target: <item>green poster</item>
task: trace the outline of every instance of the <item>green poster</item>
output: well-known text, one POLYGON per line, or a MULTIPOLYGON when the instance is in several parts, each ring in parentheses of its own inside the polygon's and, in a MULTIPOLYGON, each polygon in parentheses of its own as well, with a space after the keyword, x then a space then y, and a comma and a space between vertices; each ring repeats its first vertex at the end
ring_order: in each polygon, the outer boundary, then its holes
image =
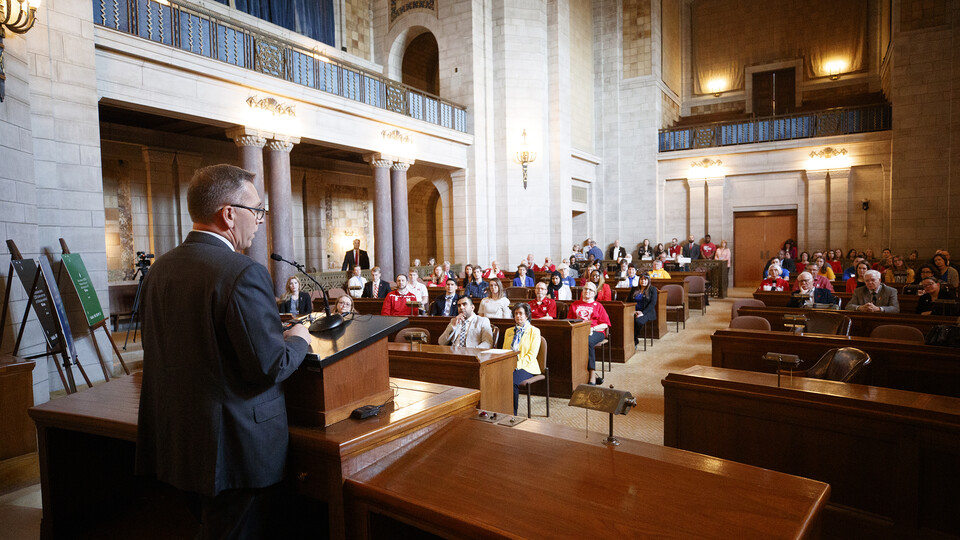
POLYGON ((77 292, 88 321, 88 325, 92 326, 105 318, 97 295, 81 257, 80 254, 62 254, 62 261, 74 285, 77 292))

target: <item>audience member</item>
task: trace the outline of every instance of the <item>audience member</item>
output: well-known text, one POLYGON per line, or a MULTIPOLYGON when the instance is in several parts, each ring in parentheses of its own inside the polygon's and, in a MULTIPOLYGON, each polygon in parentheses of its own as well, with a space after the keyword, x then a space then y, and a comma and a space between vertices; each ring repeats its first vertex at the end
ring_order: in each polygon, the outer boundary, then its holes
POLYGON ((884 282, 890 284, 908 284, 914 282, 914 270, 906 265, 901 256, 895 255, 892 259, 892 264, 884 273, 884 282))
POLYGON ((911 261, 911 262, 919 260, 919 252, 916 250, 912 250, 909 254, 907 260, 911 261))
POLYGON ((474 312, 474 303, 470 298, 460 297, 457 302, 459 313, 456 317, 452 318, 444 331, 438 339, 438 344, 457 347, 470 347, 484 349, 489 349, 494 346, 493 339, 492 327, 489 319, 474 312))
POLYGON ((478 266, 473 268, 473 275, 471 280, 465 285, 465 293, 467 297, 481 299, 486 297, 488 293, 488 285, 483 278, 483 270, 478 266))
POLYGON ((888 268, 892 267, 893 263, 892 258, 892 251, 888 248, 884 248, 881 253, 881 257, 875 269, 879 271, 883 275, 888 268))
POLYGON ((761 282, 761 289, 765 291, 782 291, 789 290, 789 282, 786 280, 780 277, 781 273, 781 267, 778 265, 771 265, 768 269, 768 277, 761 282))
POLYGON ((620 240, 616 239, 612 247, 608 251, 608 260, 619 260, 627 255, 626 249, 620 245, 620 240))
POLYGON ((721 243, 715 255, 715 259, 722 260, 726 262, 726 267, 729 268, 730 267, 731 253, 726 240, 721 240, 721 243))
POLYGON ((505 279, 505 275, 499 267, 498 262, 494 259, 491 263, 491 267, 483 271, 483 279, 491 279, 495 278, 500 279, 505 279))
MULTIPOLYGON (((850 279, 852 277, 857 277, 859 272, 858 270, 858 266, 860 262, 866 262, 860 257, 856 256, 851 260, 853 261, 851 267, 845 269, 841 279, 845 281, 850 279)), ((867 263, 868 268, 869 270, 869 263, 867 263)))
POLYGON ((707 234, 704 237, 704 241, 700 248, 700 258, 709 260, 714 258, 717 248, 715 244, 711 240, 711 235, 707 234))
POLYGON ((870 264, 861 259, 857 259, 856 266, 856 274, 846 280, 845 291, 852 294, 857 288, 864 287, 865 285, 864 277, 866 272, 870 270, 870 264))
POLYGON ((653 252, 653 257, 654 259, 658 259, 662 256, 660 255, 667 253, 667 250, 662 243, 658 243, 654 249, 653 252))
POLYGON ((663 261, 659 260, 655 260, 653 264, 654 269, 648 275, 653 279, 670 279, 670 275, 663 267, 663 261))
POLYGON ((479 311, 481 316, 493 318, 510 318, 510 314, 509 301, 505 294, 502 283, 499 279, 491 279, 488 283, 488 297, 481 299, 479 311))
POLYGON ((346 271, 354 266, 358 266, 362 269, 369 269, 370 267, 369 258, 367 252, 360 249, 361 239, 354 239, 353 244, 353 249, 346 252, 342 264, 341 271, 346 271))
POLYGON ((461 276, 463 280, 462 282, 464 287, 472 280, 473 276, 473 272, 474 266, 468 262, 464 267, 463 271, 461 272, 461 276))
POLYGON ((588 261, 591 254, 595 260, 599 261, 603 259, 603 251, 599 248, 594 240, 589 240, 589 250, 587 251, 588 261))
POLYGON ((951 316, 955 316, 959 314, 958 305, 955 295, 950 291, 942 288, 940 281, 936 277, 930 276, 923 279, 921 282, 923 294, 920 297, 914 313, 924 315, 951 316))
POLYGON ((456 315, 458 310, 457 305, 457 301, 463 296, 458 294, 456 280, 450 279, 445 282, 445 295, 438 297, 432 302, 428 313, 432 316, 452 316, 456 315))
POLYGON ((386 298, 386 297, 390 291, 390 285, 381 279, 381 269, 376 265, 372 270, 372 280, 365 284, 361 297, 364 298, 386 298))
POLYGON ((788 252, 781 249, 778 253, 778 258, 780 262, 781 271, 786 273, 787 276, 796 274, 796 267, 794 259, 788 257, 788 252))
POLYGON ((615 286, 618 288, 631 288, 637 287, 640 283, 640 279, 637 274, 637 270, 634 264, 628 264, 626 276, 621 279, 615 286))
POLYGON ((787 239, 783 244, 782 248, 785 253, 785 257, 793 260, 797 259, 797 248, 795 243, 793 239, 787 239))
POLYGON ((581 261, 586 259, 585 253, 581 248, 580 244, 574 244, 572 252, 570 258, 572 263, 575 261, 581 261))
POLYGON ((594 284, 598 292, 597 297, 597 301, 610 301, 612 297, 611 291, 609 286, 605 281, 603 273, 598 270, 593 270, 590 275, 590 282, 594 284))
POLYGON ((347 288, 348 294, 354 298, 360 298, 362 295, 364 287, 368 281, 361 275, 361 268, 358 266, 351 267, 350 276, 346 284, 347 288))
POLYGON ((853 260, 857 258, 858 254, 857 250, 855 248, 851 248, 847 253, 846 259, 849 260, 853 260))
MULTIPOLYGON (((834 288, 832 282, 824 275, 820 274, 819 269, 819 265, 816 263, 809 263, 805 271, 809 273, 813 276, 814 284, 816 288, 822 288, 834 293, 834 288)), ((794 285, 794 291, 798 288, 797 284, 794 285)))
POLYGON ((534 271, 535 263, 532 253, 528 253, 527 258, 523 261, 522 265, 523 263, 531 273, 534 271))
POLYGON ((591 282, 585 285, 581 292, 581 299, 572 303, 567 317, 579 319, 590 322, 591 327, 588 342, 588 364, 589 384, 603 384, 603 379, 597 376, 595 369, 595 351, 594 347, 606 337, 606 331, 611 323, 608 315, 600 302, 596 301, 597 290, 595 284, 591 282))
POLYGON ((548 287, 548 293, 551 298, 555 300, 563 300, 567 301, 572 299, 572 292, 569 285, 563 281, 563 277, 560 271, 556 271, 551 274, 551 281, 548 287))
POLYGON ((409 316, 413 315, 411 307, 406 304, 409 302, 417 302, 418 298, 416 294, 408 288, 407 277, 401 273, 396 276, 396 289, 388 293, 384 299, 381 311, 381 315, 392 316, 409 316))
POLYGON ((639 337, 643 333, 644 325, 651 321, 657 321, 657 315, 658 289, 651 284, 651 279, 647 273, 642 273, 639 278, 639 285, 631 289, 630 296, 636 303, 635 313, 634 340, 635 346, 639 343, 639 337))
POLYGON ((800 253, 799 260, 795 261, 795 269, 797 273, 802 272, 806 270, 806 267, 809 262, 809 253, 805 251, 800 253))
POLYGON ((682 247, 679 242, 677 238, 673 238, 667 252, 669 258, 675 259, 682 254, 682 247))
POLYGON ((570 275, 571 268, 565 265, 561 265, 558 269, 562 277, 561 281, 570 288, 576 286, 576 282, 574 277, 570 275))
POLYGON ((448 278, 448 277, 444 271, 442 265, 434 265, 432 274, 427 282, 426 287, 444 287, 448 278))
POLYGON ((798 289, 792 292, 788 307, 809 307, 815 304, 837 304, 837 300, 833 295, 831 291, 823 288, 815 287, 813 277, 810 272, 805 271, 800 273, 797 279, 798 289))
POLYGON ((645 238, 642 243, 638 249, 638 259, 643 260, 653 260, 654 251, 648 239, 645 238))
POLYGON ((960 285, 960 275, 956 269, 950 266, 948 266, 946 257, 942 253, 938 253, 933 258, 933 263, 936 269, 937 276, 940 281, 949 285, 952 289, 956 290, 960 285))
POLYGON ((504 348, 509 343, 510 349, 517 352, 516 368, 513 373, 513 414, 517 416, 519 396, 519 386, 523 381, 541 373, 537 359, 541 343, 541 331, 530 323, 531 313, 530 306, 518 301, 512 308, 513 317, 516 325, 507 329, 504 334, 504 348))
POLYGON ((937 277, 937 273, 935 268, 929 264, 923 264, 918 267, 916 274, 916 277, 913 284, 917 285, 921 284, 922 280, 928 277, 937 277))
POLYGON ((764 268, 763 278, 768 277, 769 266, 776 265, 781 268, 781 276, 785 279, 789 279, 790 272, 782 266, 780 257, 771 257, 767 262, 764 268))
POLYGON ((546 283, 542 282, 538 282, 534 289, 535 299, 529 302, 529 307, 531 311, 533 319, 553 319, 557 317, 556 303, 548 294, 548 287, 546 283))
POLYGON ((518 266, 517 272, 517 276, 513 280, 513 286, 518 287, 534 287, 534 280, 532 276, 527 275, 527 267, 524 263, 518 266))
POLYGON ((694 235, 690 234, 688 237, 687 242, 683 245, 681 253, 683 257, 689 258, 693 260, 700 258, 700 246, 696 243, 694 235))
POLYGON ((851 310, 869 312, 899 313, 899 307, 897 290, 881 282, 881 275, 879 271, 871 269, 864 273, 865 286, 856 289, 845 307, 846 310, 851 310))
POLYGON ((450 261, 444 261, 443 265, 443 269, 444 273, 448 279, 452 279, 456 281, 457 277, 456 273, 451 269, 451 265, 450 261))
POLYGON ((543 266, 534 266, 532 271, 539 272, 552 272, 556 270, 556 265, 553 264, 551 259, 549 256, 545 258, 543 266))
POLYGON ((344 316, 350 314, 355 313, 354 304, 354 299, 350 294, 338 296, 334 309, 334 313, 344 316))
POLYGON ((819 270, 819 275, 827 278, 827 280, 832 281, 836 279, 836 276, 833 271, 832 267, 828 264, 823 256, 816 257, 816 264, 819 270))
POLYGON ((423 309, 425 309, 429 301, 429 294, 426 285, 420 281, 418 271, 410 267, 407 288, 415 294, 423 309))
POLYGON ((834 272, 835 276, 842 276, 842 264, 839 258, 842 254, 842 252, 838 250, 831 250, 828 252, 827 261, 834 272))
POLYGON ((300 290, 300 284, 299 279, 295 276, 291 276, 287 281, 285 287, 286 291, 281 300, 278 306, 281 313, 289 313, 295 316, 312 313, 312 302, 309 293, 300 290))

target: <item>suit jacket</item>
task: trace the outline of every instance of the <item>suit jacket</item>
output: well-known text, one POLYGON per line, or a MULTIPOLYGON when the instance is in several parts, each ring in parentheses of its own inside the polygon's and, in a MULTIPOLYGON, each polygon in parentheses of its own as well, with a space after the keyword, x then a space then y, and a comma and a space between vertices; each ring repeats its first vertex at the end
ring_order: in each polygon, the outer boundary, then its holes
MULTIPOLYGON (((486 349, 493 347, 493 339, 491 323, 488 318, 474 314, 471 318, 466 321, 466 334, 467 334, 465 346, 486 349)), ((454 322, 457 318, 453 317, 445 330, 438 340, 438 344, 443 345, 454 345, 458 337, 455 333, 457 328, 454 322)))
POLYGON ((234 252, 221 239, 193 230, 183 243, 156 260, 143 284, 143 341, 144 361, 136 451, 136 471, 141 474, 155 474, 158 479, 186 491, 213 496, 226 489, 267 487, 282 480, 287 453, 288 429, 282 382, 298 368, 310 345, 300 337, 283 338, 272 282, 266 268, 244 255, 234 252))
POLYGON ((361 298, 385 298, 390 291, 390 284, 383 280, 380 280, 378 290, 373 292, 373 281, 368 281, 364 286, 361 298))
POLYGON ((354 250, 351 249, 345 253, 345 256, 342 265, 341 271, 348 271, 353 265, 359 264, 361 268, 365 270, 370 268, 369 260, 367 252, 363 250, 359 250, 359 261, 356 261, 354 255, 354 250))
POLYGON ((681 251, 683 257, 687 257, 693 259, 700 259, 700 246, 694 242, 692 245, 688 243, 684 243, 681 251))
POLYGON ((611 247, 608 251, 608 260, 619 260, 622 258, 626 257, 626 252, 625 248, 621 246, 622 247, 611 247))
MULTIPOLYGON (((837 304, 837 300, 829 290, 817 287, 812 290, 814 291, 813 298, 814 303, 823 304, 837 304)), ((804 300, 800 295, 800 291, 793 291, 787 307, 803 307, 804 300)))
POLYGON ((534 278, 528 274, 522 280, 519 275, 513 279, 512 285, 516 287, 532 287, 535 285, 534 278))
POLYGON ((898 313, 899 309, 898 294, 896 289, 881 283, 876 291, 877 301, 873 302, 872 297, 874 293, 869 290, 866 286, 856 288, 852 294, 850 301, 845 306, 845 310, 855 310, 862 305, 872 302, 884 312, 891 313, 898 313))
MULTIPOLYGON (((446 302, 446 295, 444 294, 435 299, 435 300, 430 306, 429 315, 434 316, 445 316, 443 312, 446 302)), ((455 316, 458 314, 457 301, 464 296, 456 293, 455 293, 451 302, 451 311, 447 316, 455 316)))
MULTIPOLYGON (((308 292, 301 291, 298 296, 297 303, 297 313, 300 315, 310 313, 312 312, 312 301, 308 292)), ((279 306, 279 312, 284 313, 291 313, 292 311, 293 298, 292 297, 284 301, 282 301, 279 306)))

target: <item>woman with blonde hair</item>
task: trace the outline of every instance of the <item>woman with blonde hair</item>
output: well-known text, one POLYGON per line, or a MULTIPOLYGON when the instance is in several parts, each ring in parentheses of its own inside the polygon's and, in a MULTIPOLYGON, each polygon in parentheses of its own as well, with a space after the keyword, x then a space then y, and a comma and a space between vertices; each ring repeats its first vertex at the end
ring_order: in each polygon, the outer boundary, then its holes
POLYGON ((446 282, 448 277, 444 271, 442 265, 435 265, 433 271, 427 284, 428 287, 445 287, 446 282))
POLYGON ((349 295, 342 295, 336 299, 338 300, 335 305, 334 312, 341 315, 346 315, 351 313, 355 313, 354 304, 353 298, 349 295))
POLYGON ((296 316, 312 312, 312 303, 309 293, 300 290, 300 282, 296 276, 292 276, 286 282, 285 293, 281 298, 278 310, 282 313, 290 313, 296 316))
POLYGON ((509 302, 500 279, 495 278, 488 281, 488 296, 481 300, 478 312, 480 316, 491 318, 512 318, 509 302))

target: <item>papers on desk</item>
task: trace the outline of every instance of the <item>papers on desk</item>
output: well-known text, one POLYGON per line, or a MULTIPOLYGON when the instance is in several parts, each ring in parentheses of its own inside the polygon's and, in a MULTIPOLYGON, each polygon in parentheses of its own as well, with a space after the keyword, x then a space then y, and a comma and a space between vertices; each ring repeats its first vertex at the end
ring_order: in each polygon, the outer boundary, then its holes
POLYGON ((488 349, 482 352, 489 353, 494 353, 499 354, 512 352, 512 349, 488 349))
POLYGON ((677 256, 677 263, 680 264, 688 264, 690 263, 692 259, 688 257, 677 256))

